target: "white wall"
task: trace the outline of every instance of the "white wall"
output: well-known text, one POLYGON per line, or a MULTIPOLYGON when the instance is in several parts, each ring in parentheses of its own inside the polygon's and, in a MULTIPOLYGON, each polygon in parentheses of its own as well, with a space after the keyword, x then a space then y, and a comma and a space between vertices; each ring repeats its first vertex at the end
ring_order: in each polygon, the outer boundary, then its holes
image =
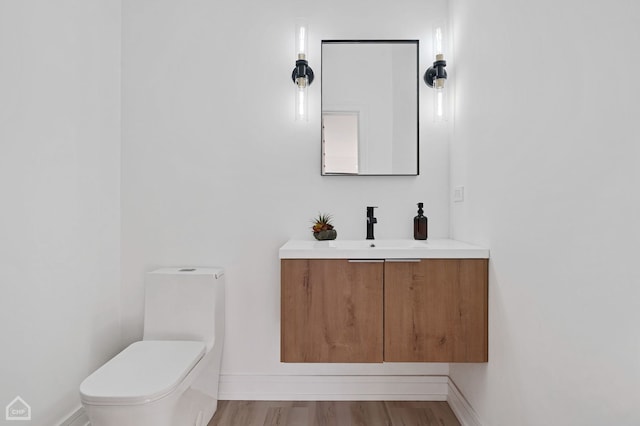
MULTIPOLYGON (((366 205, 378 206, 377 238, 411 237, 417 201, 424 201, 433 237, 448 237, 448 145, 445 132, 434 126, 429 115, 431 102, 427 86, 421 85, 425 117, 421 132, 421 175, 417 177, 320 177, 320 83, 310 87, 310 122, 294 122, 294 86, 290 77, 294 64, 294 29, 297 15, 306 17, 310 25, 310 63, 319 82, 321 39, 370 38, 421 38, 423 49, 431 45, 430 19, 440 19, 446 14, 446 0, 410 0, 381 4, 362 0, 346 2, 333 0, 320 4, 287 0, 267 2, 243 1, 229 2, 158 0, 142 0, 123 4, 123 179, 122 202, 123 240, 122 287, 125 340, 131 341, 142 336, 144 272, 163 265, 220 265, 227 269, 227 331, 223 361, 223 375, 245 374, 398 373, 447 374, 448 365, 284 365, 279 363, 280 292, 278 248, 290 238, 311 238, 310 219, 320 211, 333 213, 339 238, 365 238, 366 205)), ((429 59, 423 51, 421 69, 426 69, 429 59)))
POLYGON ((640 235, 640 192, 633 186, 640 181, 639 100, 640 34, 640 5, 636 0, 602 1, 454 0, 452 8, 456 56, 450 62, 450 73, 456 77, 456 111, 452 150, 452 186, 465 185, 466 202, 452 204, 453 237, 490 246, 489 361, 487 365, 451 365, 451 375, 485 425, 640 425, 640 308, 640 273, 636 265, 640 235))
POLYGON ((18 1, 0 0, 0 191, 2 198, 0 213, 0 334, 2 341, 0 348, 0 423, 4 424, 4 408, 17 394, 32 406, 32 425, 52 425, 80 406, 78 387, 82 379, 120 348, 119 228, 120 112, 120 3, 104 0, 36 0, 18 1))

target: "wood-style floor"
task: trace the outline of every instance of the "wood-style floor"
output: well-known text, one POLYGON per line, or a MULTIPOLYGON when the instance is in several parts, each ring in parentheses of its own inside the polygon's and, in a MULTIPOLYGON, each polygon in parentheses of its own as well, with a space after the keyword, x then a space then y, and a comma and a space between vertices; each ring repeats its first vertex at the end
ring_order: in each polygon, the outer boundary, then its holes
POLYGON ((217 411, 208 426, 437 426, 461 426, 447 402, 415 402, 339 401, 335 402, 329 401, 316 402, 312 401, 219 401, 217 411))

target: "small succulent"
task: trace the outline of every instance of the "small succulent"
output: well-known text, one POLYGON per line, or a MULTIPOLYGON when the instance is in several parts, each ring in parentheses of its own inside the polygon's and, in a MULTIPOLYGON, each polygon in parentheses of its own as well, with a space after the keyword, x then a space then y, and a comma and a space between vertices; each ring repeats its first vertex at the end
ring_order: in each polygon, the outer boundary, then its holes
POLYGON ((324 213, 320 213, 316 218, 312 219, 313 226, 312 227, 313 234, 323 231, 329 230, 333 230, 334 228, 331 222, 333 218, 330 214, 324 213))

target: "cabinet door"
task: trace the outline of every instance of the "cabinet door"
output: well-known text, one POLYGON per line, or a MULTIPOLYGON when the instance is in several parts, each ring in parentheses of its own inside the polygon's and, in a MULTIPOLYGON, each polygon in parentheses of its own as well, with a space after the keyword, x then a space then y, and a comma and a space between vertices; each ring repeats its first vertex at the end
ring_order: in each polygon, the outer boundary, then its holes
POLYGON ((396 362, 486 362, 488 358, 487 306, 488 302, 488 259, 425 259, 418 262, 389 262, 385 264, 385 361, 396 362))
POLYGON ((384 263, 380 262, 373 263, 351 262, 345 259, 281 259, 281 362, 311 362, 350 363, 383 362, 383 277, 384 263))

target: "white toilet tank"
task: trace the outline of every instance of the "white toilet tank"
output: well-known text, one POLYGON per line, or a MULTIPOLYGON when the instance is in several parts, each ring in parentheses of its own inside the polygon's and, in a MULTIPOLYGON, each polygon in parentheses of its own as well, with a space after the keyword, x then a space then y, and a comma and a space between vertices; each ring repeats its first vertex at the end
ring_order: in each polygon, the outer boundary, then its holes
POLYGON ((144 331, 143 340, 192 340, 204 342, 210 351, 216 338, 220 339, 224 337, 225 297, 224 270, 219 268, 163 268, 147 273, 145 281, 145 298, 144 331))

